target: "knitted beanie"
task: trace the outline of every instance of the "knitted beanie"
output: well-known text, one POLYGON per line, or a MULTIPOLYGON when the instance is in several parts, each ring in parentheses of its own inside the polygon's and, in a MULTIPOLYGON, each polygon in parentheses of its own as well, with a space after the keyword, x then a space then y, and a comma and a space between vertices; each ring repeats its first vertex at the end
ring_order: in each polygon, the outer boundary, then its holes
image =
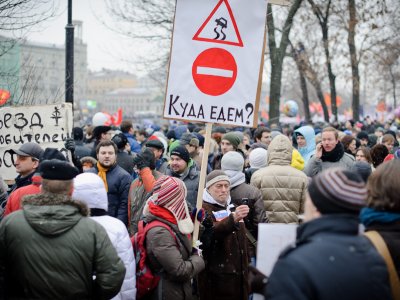
POLYGON ((179 157, 188 163, 189 163, 190 159, 190 156, 188 150, 183 146, 178 146, 171 151, 170 156, 175 155, 179 157))
POLYGON ((95 208, 102 209, 106 211, 108 210, 108 199, 107 194, 104 183, 101 178, 97 175, 92 173, 83 173, 74 178, 74 188, 72 198, 86 203, 89 208, 95 208))
POLYGON ((166 209, 173 214, 177 222, 179 230, 182 234, 189 234, 193 232, 194 226, 190 216, 189 211, 186 200, 187 192, 185 184, 179 179, 174 177, 166 176, 162 176, 154 183, 153 193, 148 201, 158 206, 162 207, 166 209))
POLYGON ((241 142, 240 138, 239 137, 236 133, 232 132, 228 132, 230 133, 226 133, 222 138, 222 140, 226 140, 230 143, 231 143, 235 150, 236 150, 241 142))
POLYGON ((256 148, 250 152, 249 159, 250 167, 252 168, 259 169, 267 166, 267 159, 268 151, 262 148, 256 148))
POLYGON ((230 151, 223 155, 221 162, 221 168, 224 172, 225 170, 240 171, 240 173, 243 169, 244 163, 244 159, 242 155, 235 151, 230 151))
POLYGON ((356 161, 352 166, 350 169, 352 171, 360 175, 364 182, 367 182, 368 178, 371 174, 372 173, 372 169, 370 164, 364 161, 356 161))
POLYGON ((361 209, 366 205, 367 189, 364 181, 358 174, 351 171, 340 168, 330 168, 315 177, 314 178, 309 186, 308 191, 312 201, 318 210, 323 214, 347 213, 348 214, 358 214, 361 209))
POLYGON ((208 188, 214 184, 220 181, 226 181, 229 183, 230 183, 230 179, 226 174, 226 173, 220 170, 214 170, 207 175, 206 180, 206 188, 208 188))

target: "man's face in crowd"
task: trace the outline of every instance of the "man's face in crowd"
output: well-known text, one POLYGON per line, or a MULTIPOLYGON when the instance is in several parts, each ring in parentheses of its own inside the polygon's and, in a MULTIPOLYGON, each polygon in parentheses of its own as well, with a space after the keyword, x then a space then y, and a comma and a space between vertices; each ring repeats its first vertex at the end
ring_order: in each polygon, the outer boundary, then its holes
POLYGON ((234 151, 235 150, 232 144, 228 141, 223 139, 222 141, 221 139, 221 151, 223 155, 228 152, 230 151, 234 151))
POLYGON ((330 131, 328 131, 322 133, 322 145, 326 152, 331 152, 336 146, 338 142, 338 141, 335 136, 335 133, 330 131))
POLYGON ((135 136, 136 136, 136 140, 141 143, 142 142, 145 140, 145 136, 137 132, 135 136))
POLYGON ((113 132, 110 130, 105 133, 103 133, 102 132, 101 137, 100 141, 108 141, 112 139, 113 132))
POLYGON ((383 136, 383 132, 379 130, 377 130, 376 132, 375 130, 375 135, 379 138, 383 136))
POLYGON ((360 142, 361 146, 367 146, 368 144, 368 140, 366 139, 360 139, 360 142))
POLYGON ((271 140, 271 132, 263 132, 261 137, 260 142, 265 144, 268 145, 270 144, 271 140))
POLYGON ((99 151, 97 155, 98 160, 101 165, 106 168, 110 167, 114 165, 116 161, 116 156, 114 147, 111 144, 110 146, 106 146, 100 147, 99 151))
POLYGON ((171 155, 171 158, 170 167, 172 171, 178 174, 182 174, 185 170, 187 168, 187 164, 185 160, 184 160, 180 157, 176 155, 171 155))
POLYGON ((197 155, 198 151, 197 151, 198 149, 199 148, 194 145, 188 144, 186 145, 185 146, 189 153, 191 158, 193 158, 197 155))
POLYGON ((228 181, 218 181, 209 187, 208 190, 210 194, 213 198, 214 200, 223 205, 225 205, 227 202, 229 196, 230 184, 228 181))
POLYGON ((304 136, 300 135, 297 135, 297 139, 296 137, 297 143, 299 148, 303 148, 306 147, 306 143, 307 144, 305 139, 304 136))
POLYGON ((30 174, 37 168, 39 164, 38 160, 32 157, 28 156, 23 156, 17 155, 17 157, 14 165, 15 165, 16 172, 23 177, 24 177, 30 174))

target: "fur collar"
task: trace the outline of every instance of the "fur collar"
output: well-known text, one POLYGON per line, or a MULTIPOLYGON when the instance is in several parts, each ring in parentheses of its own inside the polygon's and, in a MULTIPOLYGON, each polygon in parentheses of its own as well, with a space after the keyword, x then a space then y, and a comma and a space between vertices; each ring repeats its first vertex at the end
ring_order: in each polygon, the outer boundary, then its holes
POLYGON ((40 194, 30 195, 23 197, 22 202, 22 206, 29 205, 41 206, 62 205, 69 205, 78 208, 79 212, 82 216, 90 216, 90 211, 86 204, 81 201, 77 200, 73 200, 70 196, 61 194, 45 193, 40 194))

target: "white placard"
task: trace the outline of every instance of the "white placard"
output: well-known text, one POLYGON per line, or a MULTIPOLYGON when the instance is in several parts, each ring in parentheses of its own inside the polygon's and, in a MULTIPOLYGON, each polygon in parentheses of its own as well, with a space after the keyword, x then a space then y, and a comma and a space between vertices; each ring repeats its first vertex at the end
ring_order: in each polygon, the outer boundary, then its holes
POLYGON ((73 122, 72 113, 72 105, 67 102, 62 104, 58 104, 39 106, 6 107, 0 109, 0 172, 4 180, 13 180, 17 176, 12 161, 11 149, 18 149, 23 143, 30 142, 36 142, 44 149, 47 147, 52 147, 60 149, 64 147, 64 140, 69 137, 72 131, 73 122))
POLYGON ((257 122, 257 116, 259 100, 260 75, 263 57, 267 2, 258 0, 177 0, 175 16, 173 39, 164 111, 164 117, 179 120, 219 123, 242 126, 255 126, 257 122))
MULTIPOLYGON (((259 224, 258 229, 257 257, 257 268, 263 273, 269 277, 275 264, 281 252, 289 245, 295 242, 296 238, 296 233, 297 225, 287 224, 259 224)), ((261 300, 265 298, 258 294, 253 298, 256 300, 261 300)))

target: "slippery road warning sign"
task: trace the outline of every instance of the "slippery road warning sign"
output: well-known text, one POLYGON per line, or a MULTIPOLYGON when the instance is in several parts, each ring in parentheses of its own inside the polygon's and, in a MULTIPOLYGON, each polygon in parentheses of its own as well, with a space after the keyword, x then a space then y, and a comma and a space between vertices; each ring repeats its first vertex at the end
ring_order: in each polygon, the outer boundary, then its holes
POLYGON ((195 121, 228 124, 242 126, 256 126, 262 66, 265 43, 266 1, 254 0, 177 0, 175 15, 174 29, 169 70, 164 111, 165 118, 189 121, 195 121))
POLYGON ((217 43, 240 46, 242 47, 243 43, 241 38, 240 33, 237 27, 236 21, 231 8, 228 1, 224 0, 220 0, 220 1, 196 33, 193 39, 194 40, 217 43))

